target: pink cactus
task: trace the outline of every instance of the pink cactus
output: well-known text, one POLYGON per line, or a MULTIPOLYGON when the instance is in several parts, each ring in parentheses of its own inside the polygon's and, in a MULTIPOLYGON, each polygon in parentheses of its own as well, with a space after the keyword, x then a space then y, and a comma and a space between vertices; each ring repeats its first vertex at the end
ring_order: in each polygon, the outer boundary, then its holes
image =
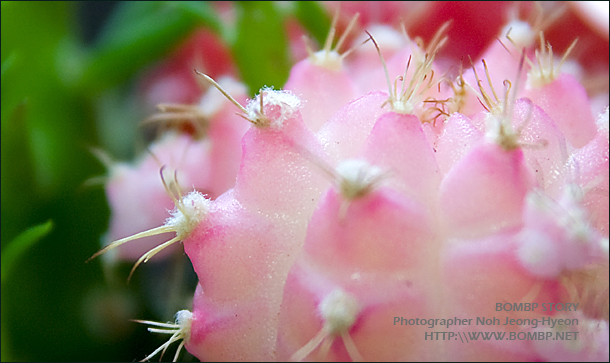
MULTIPOLYGON (((133 177, 150 184, 150 188, 131 188, 127 168, 117 167, 107 191, 113 206, 112 243, 100 252, 131 245, 131 239, 167 232, 175 233, 150 251, 140 250, 140 264, 173 242, 181 241, 199 279, 191 310, 178 311, 175 324, 145 321, 153 332, 173 334, 149 359, 175 341, 201 360, 608 360, 608 109, 596 116, 589 101, 605 91, 589 94, 578 77, 561 70, 571 50, 560 61, 553 58, 550 45, 541 37, 541 23, 529 24, 506 10, 506 28, 496 30, 499 40, 477 50, 483 57, 461 65, 452 60, 456 53, 443 54, 441 49, 455 39, 445 37, 446 24, 426 43, 405 37, 396 29, 375 25, 367 35, 364 30, 374 22, 390 23, 404 8, 388 2, 376 16, 369 14, 359 25, 355 16, 333 50, 334 27, 323 49, 296 63, 283 90, 263 89, 246 104, 244 90, 235 81, 202 75, 201 81, 212 87, 190 115, 206 120, 207 137, 190 142, 191 135, 168 136, 151 149, 165 165, 179 154, 177 184, 192 192, 183 196, 170 175, 151 183, 156 166, 145 160, 133 177), (139 233, 118 226, 133 213, 151 214, 137 229, 156 228, 125 239, 127 233, 139 233), (119 202, 122 188, 139 193, 133 199, 146 201, 127 212, 119 202), (548 332, 555 338, 559 332, 578 332, 580 341, 530 340, 548 332), (156 215, 172 204, 163 194, 163 182, 176 207, 165 222, 156 215), (559 318, 579 325, 546 326, 559 318), (353 50, 340 54, 343 43, 353 43, 353 50), (492 332, 494 338, 472 340, 492 332), (375 44, 358 45, 368 38, 375 44)), ((465 32, 461 21, 450 34, 465 32)))

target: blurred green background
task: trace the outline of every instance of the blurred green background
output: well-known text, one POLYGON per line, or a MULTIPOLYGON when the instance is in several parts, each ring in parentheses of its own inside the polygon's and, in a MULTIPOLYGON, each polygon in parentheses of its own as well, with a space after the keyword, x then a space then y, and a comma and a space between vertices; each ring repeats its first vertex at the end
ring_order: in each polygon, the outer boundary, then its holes
MULTIPOLYGON (((235 2, 237 20, 234 27, 222 24, 212 6, 205 2, 123 2, 108 4, 97 2, 2 2, 1 60, 2 64, 1 150, 2 342, 2 361, 130 361, 142 359, 169 337, 154 336, 129 318, 171 320, 172 316, 155 307, 155 297, 163 296, 161 276, 169 266, 144 267, 129 285, 124 281, 130 266, 120 266, 117 279, 103 269, 99 259, 84 263, 98 249, 109 220, 109 211, 102 185, 87 183, 88 179, 105 174, 104 166, 89 151, 91 147, 99 147, 118 159, 127 160, 133 157, 138 133, 138 123, 146 116, 133 102, 134 83, 140 71, 167 55, 196 27, 206 27, 216 32, 229 44, 242 78, 253 92, 264 84, 281 87, 288 75, 290 63, 283 24, 287 16, 297 17, 318 42, 326 34, 330 21, 319 4, 308 2, 280 5, 268 2, 235 2), (280 64, 272 68, 266 60, 272 53, 280 64)), ((170 349, 164 360, 172 359, 174 350, 170 349)), ((192 278, 185 283, 190 290, 194 285, 192 278)), ((195 359, 183 354, 182 360, 195 359)))

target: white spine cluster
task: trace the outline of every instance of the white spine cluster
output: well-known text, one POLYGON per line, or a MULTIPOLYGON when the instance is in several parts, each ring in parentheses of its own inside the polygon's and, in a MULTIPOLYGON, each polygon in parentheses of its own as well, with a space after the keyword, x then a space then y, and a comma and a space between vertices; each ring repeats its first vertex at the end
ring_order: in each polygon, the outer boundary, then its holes
POLYGON ((201 193, 197 191, 193 191, 183 197, 178 206, 171 212, 171 216, 166 220, 165 225, 170 226, 174 228, 179 239, 182 239, 189 235, 194 229, 206 216, 210 208, 212 201, 208 199, 201 193))
POLYGON ((291 92, 286 90, 274 90, 271 88, 263 88, 255 98, 249 101, 245 109, 248 119, 255 120, 260 120, 262 115, 267 119, 269 124, 263 126, 270 126, 274 128, 281 128, 286 120, 290 119, 301 108, 302 104, 301 100, 291 92))
POLYGON ((173 342, 182 340, 172 361, 176 362, 180 352, 186 341, 190 339, 191 326, 192 322, 192 313, 188 310, 180 310, 175 315, 175 323, 161 323, 152 321, 134 320, 137 322, 153 326, 159 327, 164 329, 154 328, 148 328, 149 332, 164 334, 171 334, 170 339, 141 361, 148 361, 161 351, 161 358, 164 352, 173 342))
POLYGON ((360 310, 359 304, 354 296, 340 289, 335 289, 321 301, 318 307, 319 311, 325 322, 325 325, 331 335, 340 335, 348 331, 355 322, 360 310))
POLYGON ((370 165, 369 163, 364 160, 358 159, 349 159, 343 161, 336 167, 336 171, 340 177, 340 182, 339 186, 342 196, 348 200, 352 200, 365 195, 373 189, 374 187, 383 177, 385 175, 379 167, 370 165))
POLYGON ((315 350, 319 345, 322 358, 326 357, 335 338, 339 337, 341 338, 352 361, 362 361, 363 359, 349 333, 349 331, 356 321, 361 310, 361 308, 355 296, 344 291, 340 288, 336 288, 327 295, 318 305, 318 311, 324 322, 321 330, 306 344, 291 357, 291 361, 300 361, 304 359, 315 350))

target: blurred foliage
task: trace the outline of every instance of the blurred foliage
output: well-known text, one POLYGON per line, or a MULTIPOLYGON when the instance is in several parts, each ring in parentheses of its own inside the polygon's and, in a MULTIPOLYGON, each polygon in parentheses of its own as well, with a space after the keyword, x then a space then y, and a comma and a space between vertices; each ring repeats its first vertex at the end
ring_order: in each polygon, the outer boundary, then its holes
POLYGON ((1 280, 3 284, 8 277, 10 270, 19 257, 26 252, 28 248, 37 242, 51 231, 53 226, 52 220, 51 222, 50 220, 42 224, 32 227, 25 231, 16 238, 2 250, 1 261, 1 280))
POLYGON ((249 87, 250 93, 256 92, 264 86, 270 86, 281 87, 287 79, 290 68, 287 49, 288 43, 282 22, 278 21, 280 14, 272 2, 243 1, 236 4, 237 15, 235 37, 229 40, 243 80, 249 87), (254 38, 252 34, 258 35, 254 38))
POLYGON ((87 67, 82 78, 83 86, 95 89, 101 89, 126 80, 142 67, 154 59, 159 58, 170 50, 175 43, 186 35, 196 26, 204 26, 219 32, 220 24, 217 20, 209 4, 200 2, 178 2, 121 2, 109 21, 95 48, 89 54, 87 67))
MULTIPOLYGON (((47 361, 131 361, 151 352, 162 341, 127 319, 172 319, 156 314, 148 302, 152 294, 163 295, 161 289, 170 285, 143 273, 127 286, 121 273, 130 266, 122 266, 116 283, 101 266, 100 260, 84 263, 100 246, 99 241, 107 227, 109 212, 102 187, 84 187, 87 179, 104 174, 104 169, 88 150, 92 145, 110 149, 111 154, 126 157, 132 151, 138 118, 130 101, 138 74, 143 68, 164 57, 195 27, 207 27, 222 36, 229 44, 243 78, 253 93, 264 85, 280 88, 287 78, 290 67, 284 22, 287 16, 296 17, 319 42, 329 29, 328 17, 317 3, 283 5, 267 2, 240 2, 235 4, 237 19, 234 28, 221 23, 212 5, 205 2, 127 2, 118 4, 93 45, 85 45, 78 17, 79 2, 2 2, 1 74, 2 78, 1 143, 2 349, 2 360, 47 361), (156 292, 143 292, 152 285, 158 286, 156 292)), ((171 268, 162 264, 155 269, 171 268)))
MULTIPOLYGON (((52 220, 47 222, 30 228, 21 234, 16 238, 2 250, 1 261, 1 278, 2 286, 7 279, 16 261, 18 261, 20 256, 24 254, 28 249, 30 247, 50 232, 53 226, 52 220)), ((5 321, 3 317, 2 322, 2 361, 6 361, 10 356, 9 349, 7 342, 4 325, 5 321)))

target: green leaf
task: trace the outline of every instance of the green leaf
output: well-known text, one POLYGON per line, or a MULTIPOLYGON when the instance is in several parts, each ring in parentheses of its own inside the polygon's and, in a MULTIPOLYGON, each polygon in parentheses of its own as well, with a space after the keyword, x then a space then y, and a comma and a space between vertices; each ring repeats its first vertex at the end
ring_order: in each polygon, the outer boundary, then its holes
POLYGON ((109 22, 102 37, 90 56, 88 66, 82 81, 83 85, 99 90, 109 87, 126 79, 147 64, 159 58, 166 53, 197 26, 205 26, 214 30, 219 31, 220 24, 213 9, 206 3, 200 2, 193 3, 179 2, 125 2, 117 9, 116 14, 109 22))
POLYGON ((200 24, 205 26, 218 34, 223 30, 223 23, 219 19, 215 11, 207 1, 177 1, 173 2, 173 6, 187 14, 191 15, 195 18, 199 20, 200 24))
POLYGON ((2 247, 25 228, 34 222, 26 221, 32 214, 38 195, 33 191, 35 187, 33 163, 31 156, 27 125, 28 104, 23 102, 11 110, 3 110, 0 147, 2 156, 0 185, 2 197, 1 209, 2 221, 1 225, 2 237, 2 247))
POLYGON ((82 135, 83 125, 73 121, 78 118, 75 108, 61 102, 66 97, 66 89, 57 77, 57 70, 61 65, 56 63, 59 42, 68 36, 73 3, 57 2, 14 2, 2 10, 2 105, 1 109, 2 191, 2 245, 13 239, 16 235, 36 221, 29 220, 41 204, 40 198, 47 198, 65 185, 63 177, 73 175, 66 161, 66 157, 75 153, 66 149, 75 143, 62 128, 63 124, 72 125, 82 135), (61 114, 55 114, 54 110, 61 110, 61 114))
POLYGON ((1 76, 3 77, 7 70, 11 67, 15 60, 15 59, 17 56, 15 51, 13 51, 6 59, 2 61, 1 70, 1 76))
POLYGON ((1 283, 4 283, 12 267, 18 259, 21 256, 34 244, 48 234, 53 229, 53 222, 50 220, 46 222, 32 227, 22 233, 12 241, 2 250, 1 257, 1 283))
POLYGON ((318 43, 319 45, 323 45, 329 31, 331 21, 327 13, 319 3, 314 1, 296 1, 295 15, 299 21, 318 43))
POLYGON ((235 38, 231 46, 243 80, 248 86, 251 94, 257 93, 262 86, 272 86, 280 89, 289 77, 290 63, 288 55, 288 43, 282 17, 275 4, 271 2, 248 1, 236 3, 237 18, 236 22, 237 26, 235 38))

